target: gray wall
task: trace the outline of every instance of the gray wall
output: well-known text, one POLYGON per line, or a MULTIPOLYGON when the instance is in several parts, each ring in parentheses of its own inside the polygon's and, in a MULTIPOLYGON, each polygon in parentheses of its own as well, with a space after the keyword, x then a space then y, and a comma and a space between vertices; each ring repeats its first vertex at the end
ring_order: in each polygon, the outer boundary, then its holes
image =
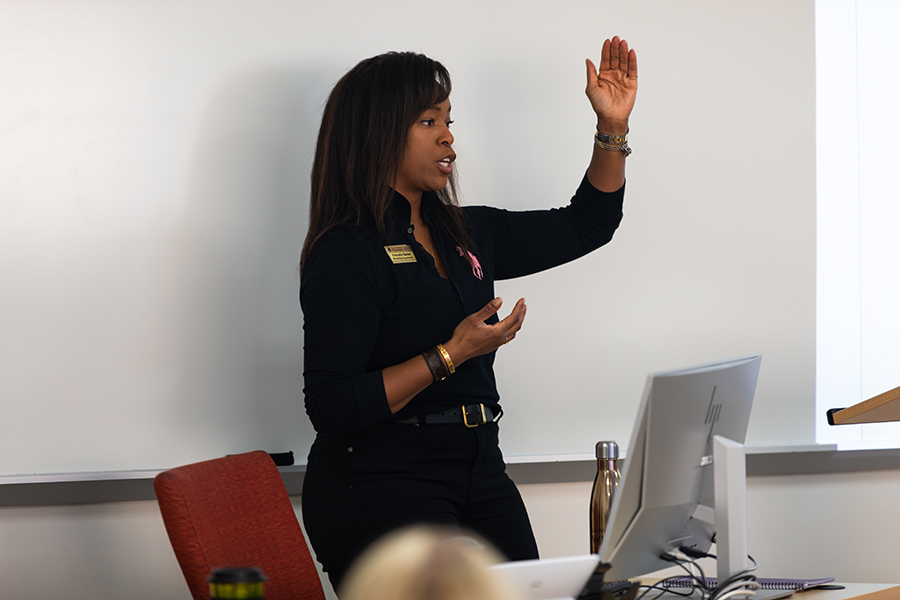
MULTIPOLYGON (((146 600, 190 598, 154 501, 63 506, 0 507, 0 575, 6 597, 39 600, 62 597, 73 600, 121 599, 146 600)), ((749 552, 760 562, 760 577, 835 577, 844 582, 898 583, 896 541, 900 532, 900 521, 892 518, 900 488, 900 470, 748 477, 749 552)), ((583 480, 552 483, 529 483, 518 486, 528 508, 542 556, 547 557, 582 554, 587 550, 590 482, 583 480)), ((295 508, 299 516, 300 496, 293 497, 295 508)))

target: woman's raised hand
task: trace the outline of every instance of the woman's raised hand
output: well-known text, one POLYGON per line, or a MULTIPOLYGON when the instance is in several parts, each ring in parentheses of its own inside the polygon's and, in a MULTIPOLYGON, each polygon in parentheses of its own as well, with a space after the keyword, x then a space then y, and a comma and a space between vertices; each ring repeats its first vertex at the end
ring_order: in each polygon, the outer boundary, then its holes
POLYGON ((456 366, 467 360, 494 351, 500 346, 514 339, 523 324, 527 307, 523 298, 518 301, 510 314, 505 318, 494 324, 485 323, 486 319, 497 313, 502 305, 502 299, 497 297, 480 310, 464 319, 455 329, 452 338, 444 345, 456 366))
POLYGON ((625 134, 629 117, 634 106, 638 84, 637 63, 636 53, 633 49, 629 50, 627 42, 616 37, 605 40, 602 47, 599 70, 590 59, 586 59, 587 75, 586 93, 598 118, 598 127, 605 133, 613 135, 625 134))

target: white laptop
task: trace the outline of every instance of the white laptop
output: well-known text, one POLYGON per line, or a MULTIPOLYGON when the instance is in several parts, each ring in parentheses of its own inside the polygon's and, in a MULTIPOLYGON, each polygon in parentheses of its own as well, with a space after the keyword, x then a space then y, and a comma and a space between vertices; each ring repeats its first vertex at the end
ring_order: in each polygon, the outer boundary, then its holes
POLYGON ((507 562, 492 566, 491 569, 496 571, 508 580, 513 586, 519 590, 524 600, 572 600, 580 594, 599 562, 599 555, 580 555, 576 556, 507 562))

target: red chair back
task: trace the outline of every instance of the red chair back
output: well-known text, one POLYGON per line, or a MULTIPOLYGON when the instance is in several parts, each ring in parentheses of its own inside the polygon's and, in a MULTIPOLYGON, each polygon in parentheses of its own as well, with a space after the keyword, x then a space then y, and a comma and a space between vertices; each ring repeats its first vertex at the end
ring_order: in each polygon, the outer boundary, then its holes
POLYGON ((178 467, 158 474, 153 482, 168 535, 194 600, 209 600, 209 591, 206 579, 214 569, 232 566, 250 566, 260 568, 267 578, 265 595, 268 600, 324 600, 322 585, 280 474, 268 454, 258 451, 178 467))

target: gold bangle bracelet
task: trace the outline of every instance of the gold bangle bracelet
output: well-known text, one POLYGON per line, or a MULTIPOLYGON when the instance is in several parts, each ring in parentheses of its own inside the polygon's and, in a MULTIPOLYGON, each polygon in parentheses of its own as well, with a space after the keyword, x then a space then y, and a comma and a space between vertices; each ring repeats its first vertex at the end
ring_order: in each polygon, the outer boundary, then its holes
POLYGON ((442 344, 437 344, 436 348, 437 348, 450 374, 455 373, 455 368, 453 364, 452 360, 448 352, 442 344))

